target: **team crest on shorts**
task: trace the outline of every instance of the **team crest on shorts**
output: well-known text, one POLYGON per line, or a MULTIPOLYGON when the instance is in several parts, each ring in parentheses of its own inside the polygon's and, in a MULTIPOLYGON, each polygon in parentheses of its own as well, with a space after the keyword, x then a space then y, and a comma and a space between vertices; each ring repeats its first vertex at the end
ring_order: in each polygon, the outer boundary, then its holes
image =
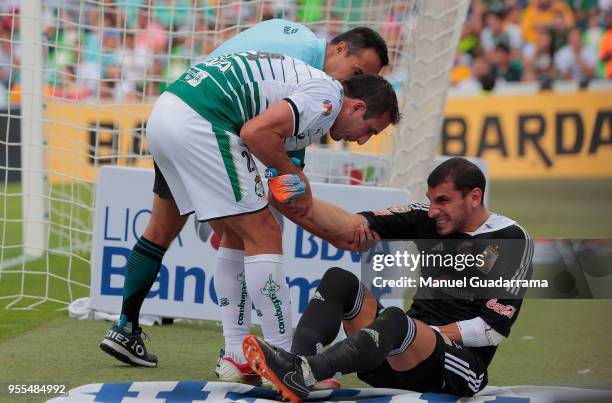
POLYGON ((324 113, 323 111, 322 116, 326 116, 324 117, 331 115, 331 114, 333 110, 333 105, 331 101, 329 100, 324 100, 322 106, 323 104, 324 113))
POLYGON ((264 197, 265 194, 264 189, 263 183, 259 175, 256 175, 254 180, 255 182, 255 191, 256 195, 260 197, 264 197))

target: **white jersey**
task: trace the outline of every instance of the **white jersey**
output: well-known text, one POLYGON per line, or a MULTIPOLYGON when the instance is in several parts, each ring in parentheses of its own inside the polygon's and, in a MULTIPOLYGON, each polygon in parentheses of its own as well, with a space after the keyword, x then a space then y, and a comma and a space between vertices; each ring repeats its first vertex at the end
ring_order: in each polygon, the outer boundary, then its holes
POLYGON ((244 123, 265 111, 269 106, 282 99, 289 103, 293 116, 293 134, 285 140, 285 150, 290 151, 300 150, 317 141, 329 131, 341 108, 344 96, 341 84, 323 72, 308 65, 300 60, 279 54, 256 51, 229 54, 195 65, 168 87, 167 91, 171 92, 179 97, 199 114, 219 128, 237 134, 244 123))

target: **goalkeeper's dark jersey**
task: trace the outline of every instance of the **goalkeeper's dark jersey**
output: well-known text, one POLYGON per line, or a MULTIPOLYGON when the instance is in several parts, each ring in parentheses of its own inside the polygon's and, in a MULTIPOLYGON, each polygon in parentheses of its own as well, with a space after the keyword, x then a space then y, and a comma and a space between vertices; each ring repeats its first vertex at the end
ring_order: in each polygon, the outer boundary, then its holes
MULTIPOLYGON (((439 244, 441 239, 478 239, 497 243, 499 255, 493 265, 505 267, 512 271, 510 277, 514 279, 529 279, 532 273, 531 260, 533 252, 533 245, 526 231, 514 221, 506 217, 492 213, 487 221, 476 231, 468 233, 457 233, 447 236, 440 236, 437 232, 435 220, 428 218, 428 205, 415 203, 407 206, 391 208, 387 210, 375 212, 362 212, 369 224, 383 239, 421 239, 423 243, 439 244), (504 250, 505 244, 512 244, 512 250, 504 250), (498 240, 519 240, 503 243, 498 240)), ((407 314, 430 325, 439 326, 459 321, 480 317, 500 334, 507 337, 511 327, 518 315, 522 302, 522 289, 510 290, 510 298, 504 299, 493 298, 487 299, 477 299, 454 295, 440 295, 440 298, 430 298, 441 290, 437 290, 419 288, 407 314)), ((494 346, 472 348, 484 361, 487 366, 490 362, 496 350, 494 346)), ((428 246, 419 245, 419 250, 425 250, 428 246)))

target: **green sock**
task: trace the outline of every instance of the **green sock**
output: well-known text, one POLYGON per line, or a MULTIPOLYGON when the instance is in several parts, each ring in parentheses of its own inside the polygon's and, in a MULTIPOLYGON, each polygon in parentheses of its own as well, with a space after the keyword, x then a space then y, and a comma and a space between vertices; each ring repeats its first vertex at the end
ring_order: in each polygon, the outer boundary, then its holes
POLYGON ((141 237, 134 246, 128 258, 123 293, 123 301, 119 326, 126 327, 130 332, 138 329, 138 322, 140 311, 142 304, 154 282, 158 274, 164 254, 166 249, 149 241, 145 238, 141 237))

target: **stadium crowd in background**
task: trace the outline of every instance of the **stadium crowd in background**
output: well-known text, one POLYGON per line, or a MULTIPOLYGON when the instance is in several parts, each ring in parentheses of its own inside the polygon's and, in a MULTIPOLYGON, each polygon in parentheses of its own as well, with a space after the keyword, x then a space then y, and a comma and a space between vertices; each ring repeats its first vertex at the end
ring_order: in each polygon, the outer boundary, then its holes
POLYGON ((490 91, 498 82, 538 82, 542 88, 550 88, 553 81, 559 79, 580 81, 581 86, 586 86, 590 80, 598 78, 612 79, 612 0, 472 0, 466 23, 463 31, 452 74, 452 83, 456 86, 474 86, 490 91))
MULTIPOLYGON (((236 26, 248 27, 260 19, 284 18, 309 24, 316 23, 314 29, 318 36, 329 39, 346 28, 350 28, 363 18, 360 10, 365 0, 345 0, 280 0, 265 2, 226 3, 218 0, 128 0, 81 3, 77 0, 43 0, 45 54, 44 77, 47 94, 65 99, 108 98, 117 101, 136 101, 155 96, 190 64, 236 33, 236 26)), ((538 82, 541 88, 550 88, 554 79, 575 79, 585 86, 592 79, 612 79, 612 0, 472 0, 451 75, 452 86, 477 91, 492 89, 501 82, 538 82)), ((19 100, 19 75, 17 69, 20 63, 19 22, 19 1, 3 0, 0 4, 0 95, 0 107, 19 100)), ((392 60, 401 38, 399 24, 410 11, 409 7, 398 5, 380 32, 389 45, 392 60)))

